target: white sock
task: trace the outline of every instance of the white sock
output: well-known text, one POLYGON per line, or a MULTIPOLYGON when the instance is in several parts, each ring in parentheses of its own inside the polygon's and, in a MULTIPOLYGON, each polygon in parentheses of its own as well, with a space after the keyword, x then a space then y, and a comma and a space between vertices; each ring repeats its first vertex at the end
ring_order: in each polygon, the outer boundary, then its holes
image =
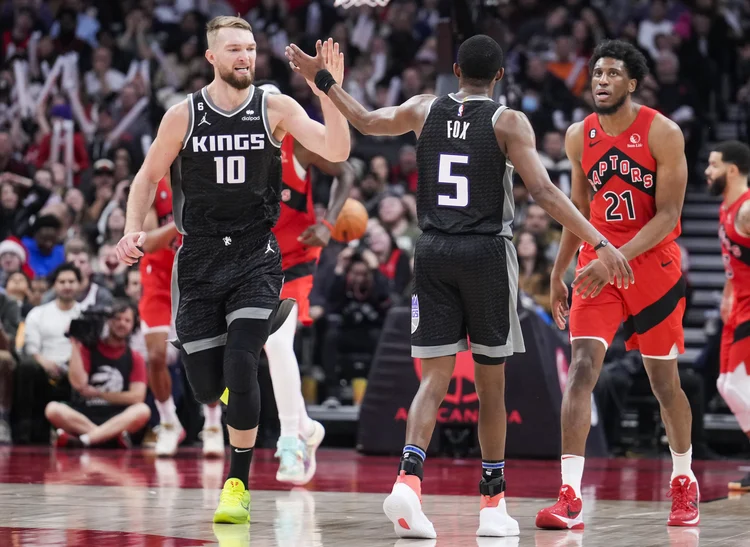
POLYGON ((157 400, 155 402, 160 418, 160 422, 164 424, 172 424, 177 425, 179 422, 176 411, 176 406, 171 395, 166 401, 161 402, 157 400))
POLYGON ((563 485, 567 485, 573 489, 576 497, 581 498, 581 482, 584 468, 585 458, 581 456, 566 454, 561 456, 562 482, 563 485))
POLYGON ((84 434, 80 436, 79 439, 85 447, 86 446, 90 446, 90 439, 88 434, 84 434))
POLYGON ((692 457, 692 444, 686 453, 680 455, 670 448, 673 464, 673 469, 670 481, 679 476, 687 476, 693 481, 697 482, 694 474, 691 469, 692 457))
POLYGON ((300 390, 299 397, 299 406, 300 410, 299 417, 299 429, 301 437, 306 440, 310 438, 315 431, 315 423, 308 415, 305 402, 300 390))
POLYGON ((203 405, 204 421, 203 429, 210 428, 221 428, 221 423, 222 409, 220 403, 212 407, 208 405, 203 405))
POLYGON ((289 316, 279 330, 270 336, 267 341, 265 347, 281 427, 280 436, 298 437, 300 432, 300 405, 303 400, 301 396, 301 382, 298 362, 294 350, 294 338, 296 330, 298 311, 296 304, 289 316))

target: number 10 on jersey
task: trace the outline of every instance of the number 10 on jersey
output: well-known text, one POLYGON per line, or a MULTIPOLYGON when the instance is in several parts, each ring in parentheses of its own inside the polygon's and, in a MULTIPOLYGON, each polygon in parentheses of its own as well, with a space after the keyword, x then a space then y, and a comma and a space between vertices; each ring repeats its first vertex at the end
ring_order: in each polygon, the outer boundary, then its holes
POLYGON ((244 156, 234 156, 224 157, 218 156, 214 158, 216 169, 216 182, 219 184, 229 183, 230 184, 246 183, 246 165, 244 156))
POLYGON ((466 207, 469 203, 469 182, 466 176, 452 174, 452 164, 468 164, 469 159, 468 155, 440 154, 439 161, 438 184, 455 184, 455 198, 450 194, 438 194, 438 205, 449 207, 466 207))

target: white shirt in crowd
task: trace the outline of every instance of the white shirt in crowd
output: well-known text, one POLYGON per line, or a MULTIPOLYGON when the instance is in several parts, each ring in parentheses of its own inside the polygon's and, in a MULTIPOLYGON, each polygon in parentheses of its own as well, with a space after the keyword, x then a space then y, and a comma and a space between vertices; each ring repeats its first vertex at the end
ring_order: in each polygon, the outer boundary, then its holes
POLYGON ((28 355, 39 354, 59 364, 66 364, 70 359, 72 349, 70 339, 65 336, 68 331, 71 320, 77 318, 81 313, 80 304, 76 303, 70 310, 60 310, 56 300, 36 307, 29 311, 25 323, 25 351, 28 355))

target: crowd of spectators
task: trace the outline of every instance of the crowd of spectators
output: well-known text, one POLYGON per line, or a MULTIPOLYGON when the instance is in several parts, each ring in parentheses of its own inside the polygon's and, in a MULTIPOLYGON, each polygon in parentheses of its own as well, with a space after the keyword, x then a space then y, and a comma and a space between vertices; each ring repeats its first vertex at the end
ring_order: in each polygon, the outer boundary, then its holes
MULTIPOLYGON (((255 79, 271 80, 300 103, 312 118, 322 119, 316 99, 303 79, 289 70, 282 51, 291 41, 310 51, 316 39, 330 35, 341 44, 347 66, 345 88, 368 108, 396 105, 417 94, 440 92, 441 24, 458 40, 471 31, 495 36, 506 51, 506 77, 499 89, 502 101, 527 113, 536 131, 540 155, 554 183, 569 193, 571 166, 565 154, 564 135, 568 126, 591 112, 587 60, 597 42, 607 37, 632 41, 646 55, 653 73, 637 87, 636 99, 674 119, 686 132, 692 182, 701 183, 695 166, 702 143, 728 102, 750 103, 750 2, 738 0, 559 0, 469 0, 392 0, 386 8, 334 8, 332 0, 61 0, 5 0, 0 7, 0 284, 0 442, 10 442, 11 399, 15 393, 14 420, 18 443, 38 438, 33 414, 57 396, 72 350, 64 331, 72 316, 84 309, 110 305, 117 296, 137 302, 140 292, 140 273, 117 262, 113 245, 122 237, 129 184, 142 161, 165 109, 211 82, 213 70, 205 60, 205 22, 213 16, 239 13, 252 23, 257 44, 255 79), (76 265, 76 281, 66 285, 57 268, 63 263, 76 265), (471 13, 471 21, 459 21, 461 13, 471 13)), ((414 135, 393 139, 365 137, 354 132, 351 159, 358 177, 350 197, 363 201, 371 217, 366 236, 353 246, 333 242, 323 253, 311 300, 315 325, 304 333, 314 341, 310 361, 322 374, 317 400, 335 406, 348 397, 345 387, 353 377, 365 376, 388 309, 408 298, 415 241, 419 234, 414 193, 418 182, 414 135)), ((531 199, 520 180, 515 180, 516 235, 522 290, 532 296, 541 314, 549 313, 549 273, 560 237, 559 226, 531 199)), ((316 210, 326 204, 331 180, 314 172, 316 210)))

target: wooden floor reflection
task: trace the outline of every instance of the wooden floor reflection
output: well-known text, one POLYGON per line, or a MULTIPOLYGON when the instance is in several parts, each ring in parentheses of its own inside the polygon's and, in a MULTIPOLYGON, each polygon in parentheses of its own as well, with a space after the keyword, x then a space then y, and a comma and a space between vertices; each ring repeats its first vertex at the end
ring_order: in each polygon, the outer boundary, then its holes
MULTIPOLYGON (((509 510, 522 526, 519 538, 475 538, 478 521, 478 495, 425 495, 424 509, 434 523, 439 536, 437 541, 397 540, 380 507, 390 484, 380 484, 379 493, 352 487, 345 460, 357 457, 350 453, 324 454, 322 459, 338 462, 341 470, 336 488, 280 490, 253 488, 252 523, 249 527, 210 524, 224 473, 224 463, 193 459, 190 481, 185 479, 185 460, 161 461, 137 455, 132 462, 140 462, 133 472, 114 463, 121 455, 111 451, 58 455, 53 451, 0 450, 0 546, 65 546, 178 547, 208 545, 232 546, 335 547, 395 546, 404 547, 461 546, 496 547, 645 547, 750 546, 750 496, 722 497, 702 505, 702 523, 699 529, 667 529, 668 501, 644 501, 634 497, 624 500, 602 499, 594 485, 585 486, 585 532, 547 532, 534 529, 534 514, 551 500, 540 497, 510 497, 509 510), (23 468, 24 482, 8 471, 23 468), (26 455, 23 459, 9 457, 10 452, 26 455)), ((334 465, 323 464, 319 484, 334 484, 334 465)), ((367 483, 368 464, 356 467, 367 483)), ((624 480, 621 468, 614 472, 613 481, 624 480)), ((475 478, 476 473, 467 473, 466 482, 475 478)), ((653 488, 665 494, 665 484, 653 488)), ((739 463, 730 464, 736 473, 739 463)))

